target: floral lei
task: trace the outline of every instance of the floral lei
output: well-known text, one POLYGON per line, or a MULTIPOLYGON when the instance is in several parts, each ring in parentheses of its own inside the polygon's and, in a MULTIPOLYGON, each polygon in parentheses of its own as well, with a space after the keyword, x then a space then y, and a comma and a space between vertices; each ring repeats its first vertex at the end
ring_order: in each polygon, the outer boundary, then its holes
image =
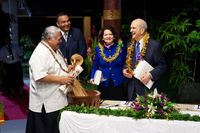
MULTIPOLYGON (((135 45, 136 41, 135 40, 131 40, 131 45, 128 47, 127 52, 127 56, 126 63, 128 71, 129 72, 132 74, 133 74, 133 70, 134 68, 132 66, 133 50, 135 49, 135 45)), ((145 54, 146 54, 148 42, 150 37, 149 33, 145 33, 147 34, 144 36, 143 42, 143 46, 140 54, 141 58, 144 58, 145 54)), ((135 67, 136 67, 140 60, 137 60, 135 67)))
POLYGON ((119 39, 118 44, 118 46, 115 52, 112 56, 107 58, 105 54, 104 53, 104 46, 102 46, 99 42, 98 46, 100 47, 100 55, 102 56, 103 60, 110 63, 116 59, 119 55, 121 50, 121 48, 123 45, 122 41, 123 40, 119 39))

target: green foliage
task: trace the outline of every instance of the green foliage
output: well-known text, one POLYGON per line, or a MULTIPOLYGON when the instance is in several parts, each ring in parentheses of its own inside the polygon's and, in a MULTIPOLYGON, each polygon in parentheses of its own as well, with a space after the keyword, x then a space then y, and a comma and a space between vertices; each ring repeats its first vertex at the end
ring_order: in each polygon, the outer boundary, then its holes
POLYGON ((28 62, 30 58, 32 53, 36 46, 35 44, 36 44, 30 36, 26 35, 21 37, 19 42, 23 49, 23 65, 24 73, 27 74, 28 74, 28 62))
POLYGON ((34 42, 31 38, 31 37, 27 35, 20 38, 20 44, 21 46, 22 44, 24 53, 23 60, 27 62, 29 60, 32 53, 35 47, 35 43, 34 42))
POLYGON ((121 109, 122 108, 117 109, 103 108, 91 107, 83 105, 79 106, 80 105, 69 105, 64 107, 60 112, 60 114, 58 120, 59 121, 61 113, 64 111, 74 111, 78 113, 82 113, 93 114, 111 116, 121 116, 130 117, 136 119, 147 118, 160 119, 175 120, 200 121, 200 116, 196 115, 191 116, 190 114, 181 114, 171 101, 168 99, 164 93, 158 94, 157 89, 155 89, 153 93, 147 93, 143 96, 137 96, 136 100, 132 101, 129 107, 121 109))
POLYGON ((121 26, 122 33, 121 37, 122 35, 122 40, 128 42, 130 42, 131 38, 130 25, 124 24, 121 26))
POLYGON ((191 20, 186 18, 187 13, 183 12, 178 15, 171 18, 171 20, 162 24, 159 29, 160 37, 161 40, 163 45, 163 52, 166 53, 170 53, 171 56, 172 54, 172 59, 170 63, 169 70, 170 68, 170 82, 173 86, 175 88, 180 86, 180 84, 186 84, 190 82, 193 82, 195 77, 196 63, 197 57, 197 53, 200 52, 200 30, 199 32, 200 26, 200 19, 196 19, 196 24, 191 22, 191 20))
POLYGON ((86 68, 84 71, 87 71, 85 72, 86 74, 84 81, 86 81, 90 79, 90 74, 92 66, 93 60, 95 53, 95 48, 98 44, 98 41, 95 39, 90 40, 93 41, 91 43, 91 47, 88 47, 88 49, 91 49, 87 51, 87 56, 85 60, 85 64, 86 68))

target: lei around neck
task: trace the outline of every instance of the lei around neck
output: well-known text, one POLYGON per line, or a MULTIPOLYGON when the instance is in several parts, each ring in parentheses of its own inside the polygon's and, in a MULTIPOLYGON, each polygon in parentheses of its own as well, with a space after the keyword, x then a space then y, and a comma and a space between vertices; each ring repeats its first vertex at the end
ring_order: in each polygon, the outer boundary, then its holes
POLYGON ((136 42, 135 40, 131 40, 130 46, 128 47, 127 52, 127 56, 126 63, 129 74, 130 72, 132 75, 135 68, 141 59, 143 59, 145 55, 147 50, 147 46, 149 41, 150 36, 149 33, 146 33, 143 39, 143 45, 140 55, 141 55, 140 60, 136 60, 138 61, 136 62, 134 67, 133 69, 132 63, 133 53, 135 52, 133 52, 135 48, 136 42))
POLYGON ((119 56, 121 49, 122 46, 123 48, 123 44, 121 38, 118 42, 117 48, 114 54, 110 57, 106 57, 106 55, 104 53, 104 46, 103 45, 99 43, 98 45, 100 49, 100 55, 102 56, 103 60, 110 63, 114 61, 116 58, 117 60, 118 55, 119 56))

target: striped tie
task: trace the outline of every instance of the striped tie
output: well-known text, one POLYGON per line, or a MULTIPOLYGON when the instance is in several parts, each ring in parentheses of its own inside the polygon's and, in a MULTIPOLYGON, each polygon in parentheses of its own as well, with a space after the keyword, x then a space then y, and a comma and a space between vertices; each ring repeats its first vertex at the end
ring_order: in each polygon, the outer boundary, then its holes
POLYGON ((68 36, 68 32, 65 32, 64 34, 64 38, 67 43, 68 36))

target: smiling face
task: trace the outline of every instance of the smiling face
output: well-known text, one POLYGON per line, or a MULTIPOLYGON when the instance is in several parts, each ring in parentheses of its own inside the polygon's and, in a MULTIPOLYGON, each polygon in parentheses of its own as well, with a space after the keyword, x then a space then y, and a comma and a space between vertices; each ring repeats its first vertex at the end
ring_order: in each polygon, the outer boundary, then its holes
POLYGON ((146 24, 143 20, 139 19, 137 19, 133 21, 132 22, 130 26, 130 31, 132 35, 132 39, 136 41, 139 41, 141 38, 142 40, 142 38, 145 34, 146 29, 145 28, 144 26, 147 26, 144 24, 146 24))
POLYGON ((114 43, 114 36, 111 30, 105 29, 103 32, 103 38, 105 45, 109 45, 113 43, 114 43))
POLYGON ((57 23, 56 23, 59 28, 64 32, 70 31, 69 30, 71 26, 71 23, 69 18, 70 17, 66 15, 62 15, 57 18, 57 23))

